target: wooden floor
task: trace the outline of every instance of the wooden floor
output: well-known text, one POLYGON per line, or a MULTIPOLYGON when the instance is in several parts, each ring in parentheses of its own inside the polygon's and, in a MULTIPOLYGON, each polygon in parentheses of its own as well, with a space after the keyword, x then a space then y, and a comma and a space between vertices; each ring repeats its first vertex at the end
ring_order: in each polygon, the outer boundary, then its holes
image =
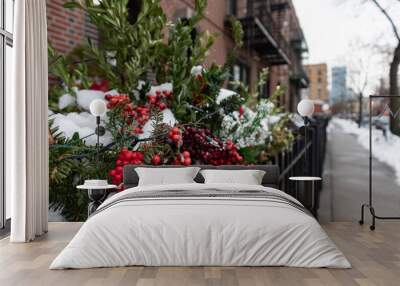
POLYGON ((58 254, 80 227, 80 223, 51 223, 48 235, 32 243, 26 244, 10 244, 7 238, 0 241, 0 286, 8 286, 27 285, 31 286, 40 285, 66 285, 70 286, 79 285, 133 285, 142 286, 165 285, 169 286, 190 285, 224 285, 228 286, 241 285, 245 286, 278 285, 350 285, 380 285, 385 286, 400 285, 400 222, 378 223, 376 232, 369 231, 368 226, 360 226, 354 223, 330 223, 323 227, 344 253, 353 265, 353 269, 347 270, 323 269, 308 269, 276 267, 142 267, 78 270, 48 270, 49 265, 54 258, 58 254))

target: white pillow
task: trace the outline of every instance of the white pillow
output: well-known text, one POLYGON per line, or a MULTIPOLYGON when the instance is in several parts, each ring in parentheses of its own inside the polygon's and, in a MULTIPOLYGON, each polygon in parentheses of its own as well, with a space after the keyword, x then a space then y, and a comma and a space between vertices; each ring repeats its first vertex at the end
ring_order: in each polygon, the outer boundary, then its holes
POLYGON ((215 183, 227 183, 240 184, 257 185, 261 185, 264 176, 266 172, 261 170, 217 170, 214 169, 210 170, 203 170, 200 172, 204 178, 206 184, 215 183))
POLYGON ((193 167, 171 168, 152 168, 138 167, 134 169, 138 175, 139 179, 138 185, 140 186, 155 185, 176 184, 195 183, 194 179, 198 173, 200 169, 199 167, 193 167))

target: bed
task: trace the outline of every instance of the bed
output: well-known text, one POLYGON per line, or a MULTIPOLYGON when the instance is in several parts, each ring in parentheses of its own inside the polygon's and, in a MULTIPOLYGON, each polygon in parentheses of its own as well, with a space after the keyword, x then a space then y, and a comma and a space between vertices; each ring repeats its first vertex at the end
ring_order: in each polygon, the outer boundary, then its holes
POLYGON ((204 179, 200 173, 195 177, 195 183, 142 186, 138 186, 139 178, 135 170, 136 166, 125 166, 124 171, 124 182, 126 190, 107 199, 84 224, 72 240, 50 265, 50 269, 110 267, 141 265, 148 266, 272 266, 350 268, 350 263, 327 235, 316 220, 297 200, 277 189, 278 184, 279 170, 277 166, 198 166, 203 170, 217 169, 254 170, 261 170, 265 171, 260 185, 204 183, 204 179))

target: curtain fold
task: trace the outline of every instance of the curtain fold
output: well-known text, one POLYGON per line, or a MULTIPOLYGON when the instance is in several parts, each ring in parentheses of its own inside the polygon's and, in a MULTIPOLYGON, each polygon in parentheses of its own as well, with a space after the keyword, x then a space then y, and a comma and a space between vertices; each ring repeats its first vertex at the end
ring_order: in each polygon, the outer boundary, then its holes
POLYGON ((14 94, 9 97, 7 119, 6 163, 8 167, 6 182, 6 187, 11 188, 11 242, 28 242, 48 231, 48 139, 47 135, 48 127, 48 73, 46 5, 46 0, 20 0, 15 2, 15 20, 14 57, 15 61, 14 72, 14 94))

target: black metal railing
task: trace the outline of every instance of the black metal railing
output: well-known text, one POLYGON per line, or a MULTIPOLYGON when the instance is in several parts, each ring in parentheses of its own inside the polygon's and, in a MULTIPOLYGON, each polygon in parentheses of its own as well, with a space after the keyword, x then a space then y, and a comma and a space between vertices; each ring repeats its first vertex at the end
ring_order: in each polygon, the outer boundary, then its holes
MULTIPOLYGON (((322 177, 325 159, 327 136, 327 127, 330 118, 326 117, 314 117, 307 128, 302 127, 298 130, 295 133, 296 138, 288 149, 274 158, 272 163, 277 164, 280 168, 280 180, 279 178, 280 189, 293 196, 295 195, 295 189, 294 182, 290 181, 289 178, 295 176, 309 176, 322 177), (307 144, 305 138, 305 132, 307 129, 307 144)), ((315 192, 314 203, 315 209, 317 210, 319 206, 319 195, 322 188, 322 183, 317 183, 315 192)))

